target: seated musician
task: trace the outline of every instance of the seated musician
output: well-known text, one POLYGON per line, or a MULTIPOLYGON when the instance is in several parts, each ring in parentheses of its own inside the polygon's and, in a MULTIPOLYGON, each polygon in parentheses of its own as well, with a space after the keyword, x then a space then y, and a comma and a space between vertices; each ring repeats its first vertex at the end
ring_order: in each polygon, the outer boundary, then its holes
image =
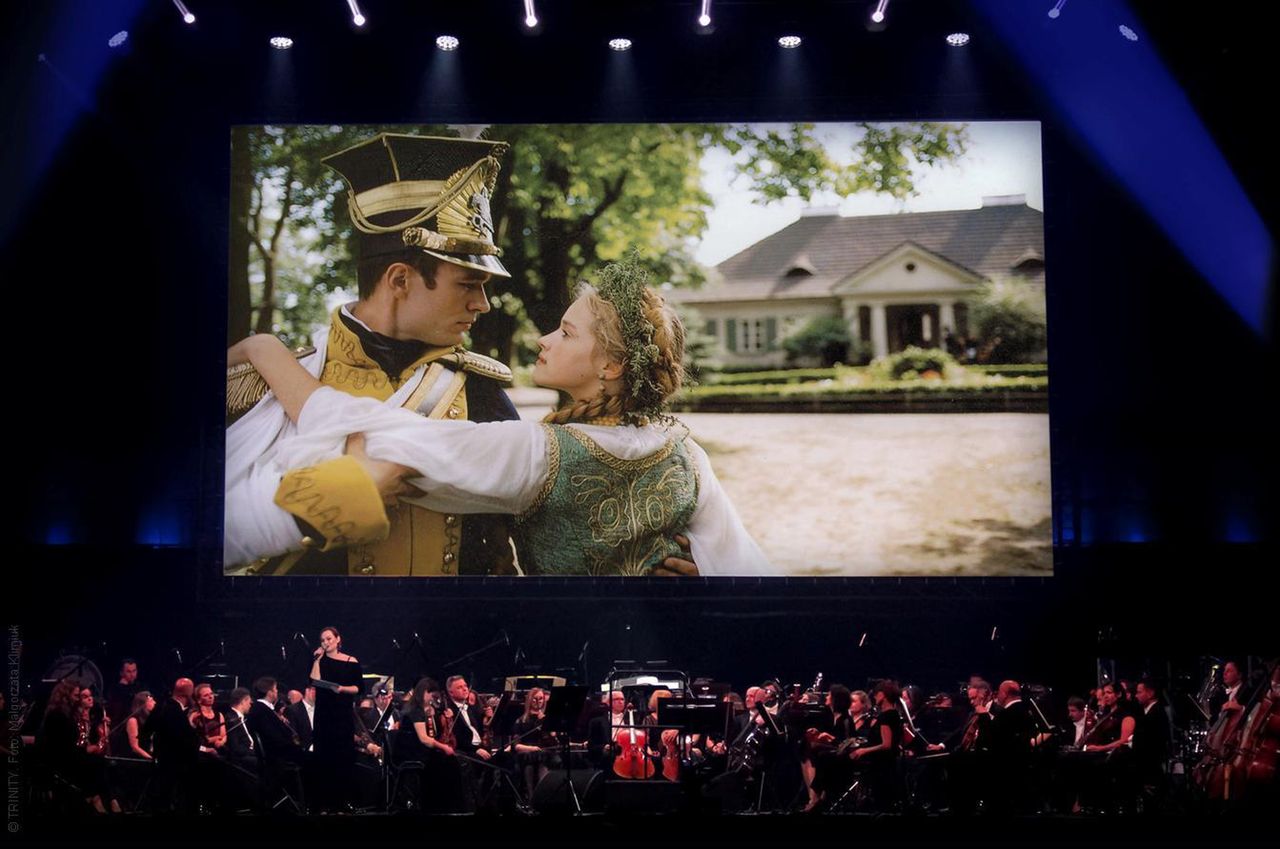
MULTIPOLYGON (((421 772, 410 770, 403 771, 401 785, 413 806, 425 811, 442 813, 452 809, 450 794, 437 791, 448 788, 442 763, 454 755, 453 746, 439 735, 434 700, 438 685, 433 679, 425 677, 418 681, 409 696, 407 709, 402 715, 399 726, 392 736, 394 761, 393 766, 401 769, 410 764, 422 764, 421 772)), ((399 804, 402 800, 396 799, 392 804, 399 804)))
POLYGON ((1127 782, 1133 735, 1136 728, 1136 718, 1123 698, 1121 687, 1112 681, 1102 687, 1100 713, 1093 729, 1081 744, 1081 753, 1088 757, 1082 769, 1079 805, 1088 808, 1112 808, 1120 802, 1127 782))
POLYGON ((609 711, 592 718, 588 726, 588 757, 597 768, 606 769, 612 762, 615 755, 614 745, 618 729, 629 723, 626 698, 623 692, 614 689, 608 696, 609 711))
POLYGON ((852 696, 848 688, 836 683, 828 691, 825 703, 830 712, 829 722, 825 722, 826 730, 812 729, 816 734, 806 733, 806 739, 810 741, 806 749, 806 756, 802 763, 802 772, 808 785, 809 799, 804 811, 812 811, 827 800, 831 793, 839 794, 852 782, 853 762, 845 753, 852 747, 846 744, 854 738, 854 725, 850 712, 852 696))
POLYGON ((1227 660, 1223 666, 1221 686, 1214 693, 1210 700, 1212 718, 1215 722, 1224 712, 1229 713, 1243 710, 1249 699, 1250 694, 1246 685, 1238 663, 1233 660, 1227 660))
POLYGON ((521 716, 515 723, 512 730, 516 741, 513 745, 516 755, 516 761, 524 780, 526 792, 531 797, 536 784, 549 772, 548 753, 543 748, 549 741, 541 729, 545 714, 547 695, 543 689, 534 686, 525 696, 525 709, 521 716))

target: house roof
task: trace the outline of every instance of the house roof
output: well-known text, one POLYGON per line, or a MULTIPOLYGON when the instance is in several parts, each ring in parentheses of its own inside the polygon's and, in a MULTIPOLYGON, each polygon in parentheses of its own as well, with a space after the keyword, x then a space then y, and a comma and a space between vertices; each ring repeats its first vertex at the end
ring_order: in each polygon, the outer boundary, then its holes
POLYGON ((749 300, 768 298, 809 298, 830 296, 833 286, 908 241, 987 278, 1009 274, 1028 253, 1044 255, 1043 213, 1025 205, 988 205, 977 209, 854 217, 806 216, 715 266, 721 279, 698 290, 677 290, 677 299, 696 302, 749 300))

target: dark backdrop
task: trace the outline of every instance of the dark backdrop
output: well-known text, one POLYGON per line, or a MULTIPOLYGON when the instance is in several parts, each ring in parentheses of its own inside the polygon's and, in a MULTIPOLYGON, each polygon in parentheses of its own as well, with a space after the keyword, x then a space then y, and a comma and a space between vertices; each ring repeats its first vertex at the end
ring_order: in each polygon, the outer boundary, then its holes
MULTIPOLYGON (((81 649, 105 665, 134 653, 154 684, 213 652, 241 674, 304 671, 295 631, 313 641, 321 624, 339 623, 367 667, 413 675, 508 635, 465 669, 482 678, 509 671, 516 648, 543 672, 584 662, 594 679, 617 657, 658 658, 741 685, 768 675, 807 682, 818 670, 854 685, 886 672, 942 688, 977 672, 1079 687, 1093 677, 1093 657, 1120 655, 1128 671, 1162 671, 1206 653, 1276 651, 1263 594, 1273 553, 1275 424, 1263 407, 1275 384, 1274 347, 1231 311, 1085 148, 968 5, 896 1, 885 33, 867 33, 865 3, 717 2, 714 35, 695 34, 696 3, 538 4, 545 24, 535 37, 521 31, 519 3, 489 2, 401 9, 368 1, 369 32, 353 34, 343 3, 207 3, 194 30, 183 26, 169 3, 23 3, 6 37, 0 276, 8 283, 11 466, 6 510, 14 528, 5 602, 26 643, 24 674, 33 674, 61 650, 81 649), (219 577, 229 126, 236 123, 922 119, 1035 119, 1043 122, 1057 576, 1041 581, 967 579, 731 581, 436 581, 420 584, 303 580, 228 583, 219 577), (975 34, 960 73, 941 36, 959 28, 975 34), (806 36, 802 50, 784 56, 773 41, 786 28, 806 36), (625 30, 638 46, 620 57, 603 48, 604 39, 625 30), (464 48, 444 57, 431 44, 443 30, 460 36, 464 48), (266 37, 285 31, 299 42, 287 55, 267 48, 266 37), (119 28, 131 33, 122 51, 108 51, 106 39, 119 28)), ((1272 146, 1259 143, 1265 26, 1206 31, 1193 18, 1148 1, 1134 9, 1268 226, 1276 219, 1272 146)))

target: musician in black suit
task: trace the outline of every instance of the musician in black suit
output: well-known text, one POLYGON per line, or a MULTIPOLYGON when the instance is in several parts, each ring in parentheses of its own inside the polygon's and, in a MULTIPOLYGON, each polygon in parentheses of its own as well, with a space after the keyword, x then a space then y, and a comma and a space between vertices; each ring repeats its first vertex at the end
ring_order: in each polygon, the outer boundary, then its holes
POLYGON ((316 693, 316 688, 309 684, 305 689, 301 700, 284 708, 285 716, 298 739, 300 748, 304 751, 312 751, 312 741, 316 693))
POLYGON ((257 679, 253 685, 254 700, 250 708, 247 720, 250 731, 260 740, 264 751, 259 753, 260 758, 264 758, 269 765, 283 762, 297 764, 302 763, 302 749, 292 729, 276 714, 275 705, 278 698, 278 685, 275 678, 264 676, 257 679))
POLYGON ((1251 695, 1251 688, 1242 673, 1238 662, 1229 659, 1222 667, 1222 678, 1220 686, 1215 689, 1210 699, 1211 720, 1216 721, 1224 711, 1241 711, 1249 702, 1251 695))
POLYGON ((467 757, 450 759, 459 769, 462 794, 462 811, 474 812, 478 787, 487 775, 481 775, 472 758, 487 762, 493 756, 482 746, 483 708, 474 702, 468 683, 464 677, 456 675, 446 679, 446 713, 452 714, 452 745, 456 753, 467 757))
POLYGON ((199 735, 188 719, 188 712, 192 705, 194 682, 188 678, 179 678, 175 683, 170 698, 164 700, 148 717, 142 729, 142 737, 151 739, 157 770, 154 784, 161 810, 176 808, 189 811, 196 805, 199 794, 196 776, 199 747, 199 735))
POLYGON ((1133 766, 1138 792, 1142 794, 1144 804, 1156 803, 1165 796, 1165 771, 1171 744, 1170 722, 1165 707, 1159 698, 1158 688, 1150 678, 1143 678, 1137 683, 1135 693, 1138 710, 1133 738, 1133 766))
POLYGON ((1005 680, 998 687, 995 701, 1000 709, 993 714, 987 730, 989 748, 991 755, 989 781, 990 788, 989 801, 995 811, 1016 812, 1025 811, 1029 803, 1031 742, 1038 730, 1030 705, 1023 700, 1019 683, 1012 680, 1005 680))
POLYGON ((233 689, 229 696, 229 709, 226 715, 226 742, 221 751, 221 757, 226 762, 227 793, 235 803, 232 807, 258 807, 261 803, 260 761, 258 756, 257 743, 253 740, 247 719, 252 701, 250 690, 241 687, 233 689))

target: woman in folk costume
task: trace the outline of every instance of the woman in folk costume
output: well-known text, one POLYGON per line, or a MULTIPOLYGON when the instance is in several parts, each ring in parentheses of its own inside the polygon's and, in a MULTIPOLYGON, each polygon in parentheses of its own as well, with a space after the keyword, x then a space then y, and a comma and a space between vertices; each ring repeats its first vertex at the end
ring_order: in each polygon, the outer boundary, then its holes
MULTIPOLYGON (((646 575, 669 556, 681 556, 672 536, 686 534, 700 575, 759 575, 776 573, 745 528, 712 470, 706 454, 664 410, 666 401, 681 387, 685 331, 676 313, 646 284, 646 274, 633 258, 604 267, 595 286, 584 285, 557 330, 539 339, 540 355, 532 373, 535 383, 567 393, 570 400, 539 423, 520 421, 482 423, 430 420, 321 386, 273 336, 259 335, 240 342, 228 352, 231 363, 247 359, 266 380, 297 427, 297 435, 282 442, 270 460, 280 471, 327 462, 359 462, 369 474, 367 498, 380 498, 372 480, 401 476, 420 492, 402 498, 430 509, 455 513, 511 513, 517 517, 516 542, 521 565, 525 573, 549 575, 646 575)), ((300 545, 298 540, 263 540, 259 557, 300 545)), ((233 488, 227 499, 247 497, 233 488)))

